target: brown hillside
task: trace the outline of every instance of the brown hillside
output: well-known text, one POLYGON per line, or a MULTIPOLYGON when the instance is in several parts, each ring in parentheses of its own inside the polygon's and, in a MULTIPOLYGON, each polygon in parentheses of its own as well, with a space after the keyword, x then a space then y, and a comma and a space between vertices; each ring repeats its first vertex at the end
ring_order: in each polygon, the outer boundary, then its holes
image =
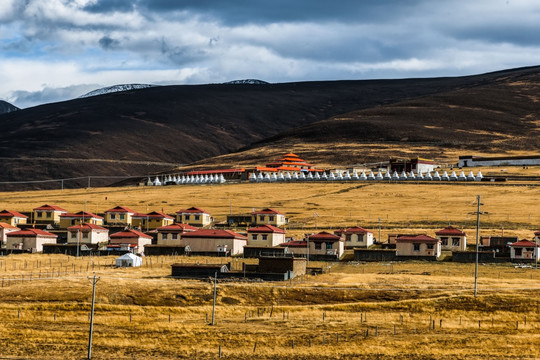
POLYGON ((510 73, 500 73, 492 82, 401 102, 342 114, 288 131, 260 142, 243 151, 200 162, 204 166, 211 164, 260 164, 281 154, 285 151, 295 151, 314 162, 326 165, 345 165, 380 161, 392 156, 420 155, 455 163, 459 154, 540 154, 540 73, 537 68, 510 73))
MULTIPOLYGON (((336 144, 356 146, 377 143, 385 150, 388 144, 427 145, 432 150, 436 147, 466 148, 468 152, 481 149, 516 149, 523 150, 538 149, 538 66, 467 77, 420 79, 312 82, 258 85, 236 85, 166 86, 105 95, 45 105, 1 115, 0 152, 0 181, 49 179, 97 175, 140 175, 224 154, 257 144, 253 161, 268 158, 268 151, 280 152, 284 147, 311 146, 316 154, 323 147, 318 144, 333 144, 332 152, 320 158, 329 162, 346 163, 363 155, 360 151, 334 151, 336 144)), ((238 153, 229 158, 229 164, 246 162, 246 153, 238 153)), ((87 180, 65 183, 68 187, 85 185, 87 180)), ((222 162, 220 158, 209 163, 222 162)))

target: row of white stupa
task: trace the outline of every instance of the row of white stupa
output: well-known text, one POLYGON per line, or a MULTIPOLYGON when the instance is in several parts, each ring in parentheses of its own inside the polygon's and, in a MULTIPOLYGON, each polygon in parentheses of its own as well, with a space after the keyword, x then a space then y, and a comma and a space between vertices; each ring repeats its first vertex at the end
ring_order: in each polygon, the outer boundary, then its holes
POLYGON ((416 174, 412 171, 408 173, 403 171, 401 174, 387 172, 385 173, 379 172, 375 175, 371 170, 367 176, 364 170, 360 175, 355 171, 352 174, 348 172, 343 173, 339 172, 331 172, 327 175, 324 171, 321 175, 317 172, 313 175, 310 171, 307 175, 303 172, 283 173, 267 173, 263 175, 261 172, 257 174, 252 173, 249 178, 249 182, 275 182, 298 181, 354 181, 375 180, 398 181, 416 180, 417 181, 481 181, 483 176, 480 170, 475 176, 472 171, 467 175, 462 171, 458 176, 454 170, 449 176, 446 170, 441 176, 437 170, 432 174, 429 172, 416 174))
POLYGON ((153 182, 149 177, 147 181, 147 186, 157 186, 174 184, 178 185, 191 184, 222 184, 226 182, 226 180, 223 176, 223 174, 218 174, 214 175, 210 174, 211 175, 195 175, 179 176, 173 175, 163 176, 161 181, 157 175, 153 182))

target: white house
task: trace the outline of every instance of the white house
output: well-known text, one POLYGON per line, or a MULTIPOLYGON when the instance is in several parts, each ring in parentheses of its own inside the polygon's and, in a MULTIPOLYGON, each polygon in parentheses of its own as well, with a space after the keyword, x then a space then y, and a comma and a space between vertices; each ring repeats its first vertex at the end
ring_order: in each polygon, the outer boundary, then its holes
POLYGON ((467 243, 466 233, 458 229, 451 226, 445 228, 435 232, 436 236, 440 241, 442 250, 466 251, 467 243))
POLYGON ((355 226, 344 230, 339 230, 334 232, 336 235, 345 237, 345 248, 363 247, 366 248, 373 244, 373 233, 366 229, 359 226, 355 226))
POLYGON ((27 229, 18 231, 11 232, 7 234, 6 249, 16 249, 25 250, 33 252, 39 252, 43 251, 43 244, 50 243, 56 243, 57 235, 48 232, 40 229, 32 228, 27 229))
POLYGON ((286 231, 272 225, 265 224, 260 226, 250 228, 247 230, 248 236, 248 240, 247 242, 248 246, 269 247, 273 247, 277 246, 285 241, 285 237, 286 231))
POLYGON ((396 250, 397 256, 418 257, 420 258, 425 257, 433 257, 438 258, 441 254, 441 245, 440 240, 426 235, 405 235, 396 237, 396 250))
POLYGON ((522 260, 529 261, 535 261, 536 256, 536 261, 540 260, 540 252, 538 248, 540 245, 532 241, 526 240, 520 240, 520 241, 510 244, 510 256, 513 261, 518 261, 522 260))
POLYGON ((127 246, 135 252, 138 253, 143 253, 145 245, 150 245, 152 242, 152 237, 141 232, 133 229, 118 232, 111 235, 110 234, 109 247, 118 247, 127 246))
POLYGON ((181 237, 180 242, 180 246, 189 246, 191 253, 201 253, 211 255, 233 255, 242 254, 244 246, 247 244, 247 237, 229 230, 207 229, 200 229, 196 231, 184 233, 181 237))
POLYGON ((170 245, 177 246, 180 244, 180 240, 183 234, 187 232, 193 232, 199 229, 195 227, 187 224, 180 224, 176 223, 174 224, 157 228, 157 245, 170 245))
POLYGON ((82 224, 68 227, 68 231, 67 242, 69 243, 90 244, 107 243, 108 239, 109 230, 105 228, 98 225, 86 223, 82 224))
POLYGON ((5 243, 6 245, 7 235, 6 237, 7 234, 12 232, 21 230, 20 228, 16 227, 4 222, 0 222, 0 239, 2 247, 5 243))

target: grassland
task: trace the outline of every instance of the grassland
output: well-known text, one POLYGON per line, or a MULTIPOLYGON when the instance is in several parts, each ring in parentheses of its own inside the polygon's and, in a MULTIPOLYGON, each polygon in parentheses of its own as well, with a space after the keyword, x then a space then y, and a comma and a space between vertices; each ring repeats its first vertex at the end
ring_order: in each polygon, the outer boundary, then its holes
MULTIPOLYGON (((60 255, 8 255, 0 258, 0 356, 9 359, 82 359, 86 357, 91 289, 88 279, 94 272, 98 275, 93 359, 218 359, 220 345, 224 359, 374 359, 536 359, 540 357, 540 272, 530 268, 514 268, 509 264, 479 265, 479 297, 473 297, 473 264, 411 262, 388 264, 334 263, 328 274, 308 276, 290 283, 264 283, 236 281, 218 283, 216 326, 207 325, 211 317, 212 287, 211 282, 169 278, 172 262, 209 262, 225 260, 178 257, 147 257, 141 269, 115 269, 112 258, 76 258, 60 255)), ((59 205, 70 211, 86 210, 100 212, 117 205, 126 205, 138 211, 161 210, 170 213, 191 205, 205 208, 220 222, 230 213, 250 213, 252 208, 275 207, 290 217, 289 232, 298 237, 303 233, 358 224, 373 230, 377 238, 380 217, 382 239, 392 232, 432 232, 449 223, 464 228, 469 234, 469 242, 474 241, 475 199, 480 194, 488 215, 482 215, 482 234, 502 233, 530 239, 540 223, 538 208, 539 186, 478 185, 326 183, 322 184, 244 184, 217 186, 140 187, 1 193, 1 207, 23 211, 47 203, 59 205)), ((232 259, 233 268, 240 270, 242 259, 232 259)))
POLYGON ((119 204, 140 212, 155 210, 173 214, 180 209, 192 206, 200 207, 211 213, 217 222, 224 221, 228 213, 241 214, 265 207, 273 207, 285 213, 290 219, 289 232, 294 235, 325 229, 330 230, 345 226, 358 225, 373 230, 378 238, 379 217, 381 226, 381 239, 385 240, 388 233, 405 232, 427 232, 432 234, 436 230, 449 224, 463 228, 469 235, 469 241, 474 240, 476 215, 470 214, 475 211, 476 195, 482 195, 483 210, 489 213, 481 217, 481 235, 494 234, 512 235, 531 239, 534 231, 540 229, 540 212, 538 206, 540 187, 526 184, 500 185, 479 183, 471 184, 435 184, 341 183, 244 184, 196 186, 99 188, 86 189, 0 193, 0 207, 21 211, 29 211, 45 203, 59 205, 70 211, 79 211, 85 208, 89 211, 100 213, 119 204))
MULTIPOLYGON (((317 276, 307 276, 290 283, 219 282, 217 292, 216 326, 210 326, 212 297, 212 286, 210 282, 169 278, 170 264, 174 262, 208 261, 204 258, 166 257, 147 257, 141 269, 115 269, 110 258, 77 258, 60 255, 11 255, 0 259, 0 337, 2 358, 63 359, 85 359, 88 337, 91 285, 87 279, 94 271, 98 277, 93 348, 93 359, 173 359, 218 359, 220 345, 223 358, 238 359, 349 359, 389 358, 394 359, 535 359, 540 356, 540 271, 501 265, 480 267, 479 297, 472 297, 473 264, 431 263, 414 262, 387 264, 335 264, 328 273, 317 276)), ((239 269, 242 259, 233 259, 233 266, 239 269)))

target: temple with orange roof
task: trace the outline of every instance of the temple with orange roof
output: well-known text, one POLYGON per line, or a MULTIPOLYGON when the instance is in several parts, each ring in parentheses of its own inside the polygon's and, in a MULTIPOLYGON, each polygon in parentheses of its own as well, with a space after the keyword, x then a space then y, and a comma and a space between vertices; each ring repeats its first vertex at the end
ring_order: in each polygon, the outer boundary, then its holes
POLYGON ((271 171, 275 172, 284 171, 302 171, 319 172, 324 170, 316 169, 313 165, 301 158, 297 155, 293 153, 287 153, 281 158, 271 163, 266 164, 266 168, 257 168, 257 170, 262 171, 271 171))

